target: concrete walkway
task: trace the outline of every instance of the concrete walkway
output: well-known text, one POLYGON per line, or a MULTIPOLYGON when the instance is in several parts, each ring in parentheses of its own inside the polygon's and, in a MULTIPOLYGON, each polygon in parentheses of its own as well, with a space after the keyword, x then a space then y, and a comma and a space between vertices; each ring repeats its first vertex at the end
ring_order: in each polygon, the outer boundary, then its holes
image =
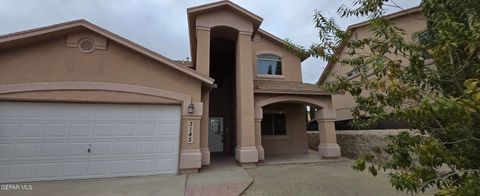
POLYGON ((0 190, 0 195, 5 196, 84 196, 98 196, 139 195, 145 196, 154 195, 184 196, 186 177, 185 175, 180 175, 178 176, 159 176, 137 177, 119 178, 101 179, 79 180, 56 181, 46 182, 41 182, 23 183, 28 185, 32 185, 33 190, 0 190))
POLYGON ((186 196, 230 196, 237 196, 241 194, 252 183, 252 179, 244 168, 240 167, 235 161, 233 157, 217 156, 219 157, 213 157, 210 167, 208 169, 204 169, 197 174, 193 174, 189 175, 187 179, 187 183, 185 193, 186 196))

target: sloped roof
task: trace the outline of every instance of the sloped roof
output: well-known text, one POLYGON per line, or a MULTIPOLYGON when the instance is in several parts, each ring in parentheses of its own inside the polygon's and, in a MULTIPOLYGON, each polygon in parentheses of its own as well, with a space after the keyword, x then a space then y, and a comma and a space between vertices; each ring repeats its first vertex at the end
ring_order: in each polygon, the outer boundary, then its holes
POLYGON ((297 82, 279 81, 263 80, 255 80, 254 83, 254 92, 256 93, 260 93, 283 94, 292 94, 315 95, 330 95, 331 93, 326 92, 317 86, 313 84, 312 84, 297 82))
MULTIPOLYGON (((420 12, 421 10, 421 6, 418 6, 407 9, 384 16, 388 19, 390 20, 404 16, 420 12)), ((318 81, 318 84, 323 84, 330 73, 330 72, 334 65, 334 63, 329 62, 325 68, 323 72, 318 81)), ((353 31, 361 27, 367 26, 371 24, 369 20, 358 23, 349 26, 346 31, 353 31)), ((343 42, 336 48, 334 55, 336 56, 340 55, 344 48, 346 44, 347 43, 343 42)))
POLYGON ((47 37, 56 36, 69 33, 74 32, 83 28, 90 30, 103 36, 124 46, 152 59, 197 79, 208 85, 213 85, 213 79, 208 76, 187 67, 179 64, 168 58, 148 49, 129 40, 104 29, 85 20, 81 19, 39 28, 4 35, 0 36, 0 50, 3 49, 13 47, 17 45, 26 45, 46 38, 47 37))
MULTIPOLYGON (((302 50, 301 49, 293 45, 291 45, 284 40, 264 30, 260 28, 257 33, 261 36, 268 39, 268 40, 272 41, 277 44, 286 48, 291 47, 294 49, 298 50, 302 50)), ((306 58, 300 58, 300 59, 302 62, 308 58, 308 57, 306 58)))

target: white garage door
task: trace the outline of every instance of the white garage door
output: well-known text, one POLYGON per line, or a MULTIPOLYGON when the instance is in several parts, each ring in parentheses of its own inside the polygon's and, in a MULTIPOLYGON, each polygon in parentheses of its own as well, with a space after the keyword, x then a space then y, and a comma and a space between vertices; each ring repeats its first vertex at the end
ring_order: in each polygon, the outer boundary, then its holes
POLYGON ((48 180, 76 179, 164 174, 176 174, 178 162, 180 115, 180 106, 152 105, 58 103, 19 102, 0 102, 0 182, 14 182, 48 180))

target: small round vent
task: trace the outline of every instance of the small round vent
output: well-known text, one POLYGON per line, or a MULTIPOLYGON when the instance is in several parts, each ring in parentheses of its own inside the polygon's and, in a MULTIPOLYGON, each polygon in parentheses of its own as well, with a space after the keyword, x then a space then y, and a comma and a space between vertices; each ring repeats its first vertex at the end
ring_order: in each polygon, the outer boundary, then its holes
POLYGON ((78 47, 81 52, 86 53, 90 53, 94 51, 95 49, 95 44, 93 40, 89 38, 82 38, 78 43, 78 47))

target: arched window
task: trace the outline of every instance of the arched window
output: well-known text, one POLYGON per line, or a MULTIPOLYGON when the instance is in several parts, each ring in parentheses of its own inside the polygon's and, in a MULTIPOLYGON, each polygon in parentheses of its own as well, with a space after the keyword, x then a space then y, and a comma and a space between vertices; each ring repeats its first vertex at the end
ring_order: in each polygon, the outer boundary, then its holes
POLYGON ((262 54, 257 56, 257 70, 258 74, 269 75, 282 75, 282 64, 281 57, 271 54, 262 54))

